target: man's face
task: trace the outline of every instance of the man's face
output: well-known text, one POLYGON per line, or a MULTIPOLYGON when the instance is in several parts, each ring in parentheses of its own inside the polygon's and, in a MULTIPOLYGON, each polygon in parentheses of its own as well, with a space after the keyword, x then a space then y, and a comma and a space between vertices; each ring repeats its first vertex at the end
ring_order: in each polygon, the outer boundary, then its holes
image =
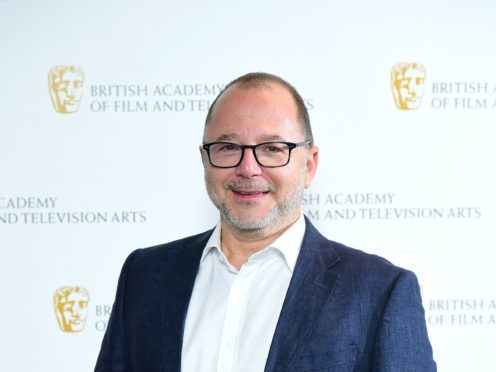
POLYGON ((416 69, 411 68, 406 70, 404 74, 398 78, 398 81, 396 82, 399 99, 399 103, 402 108, 409 109, 413 109, 417 108, 420 104, 421 99, 423 94, 424 86, 425 75, 423 71, 416 69))
MULTIPOLYGON (((315 146, 309 149, 301 147, 292 150, 290 162, 286 166, 275 168, 264 168, 258 164, 251 149, 246 149, 242 161, 237 167, 224 169, 211 166, 205 151, 201 149, 207 190, 211 199, 221 213, 222 221, 239 230, 255 230, 267 232, 277 231, 294 222, 300 212, 301 196, 304 188, 309 186, 315 172, 318 158, 318 150, 315 146)), ((224 93, 217 103, 210 122, 205 129, 205 142, 225 141, 243 145, 254 145, 269 141, 301 142, 305 140, 302 128, 298 121, 295 104, 289 92, 278 84, 270 84, 266 87, 242 89, 234 86, 224 93)))
POLYGON ((58 111, 70 113, 77 111, 82 95, 83 79, 81 75, 75 72, 68 71, 63 73, 58 80, 55 81, 53 85, 53 89, 56 95, 58 111))
POLYGON ((61 318, 63 325, 63 330, 71 332, 76 332, 80 331, 84 328, 85 322, 87 316, 87 312, 88 298, 82 293, 75 292, 71 292, 66 298, 62 299, 58 305, 58 311, 60 312, 61 318))

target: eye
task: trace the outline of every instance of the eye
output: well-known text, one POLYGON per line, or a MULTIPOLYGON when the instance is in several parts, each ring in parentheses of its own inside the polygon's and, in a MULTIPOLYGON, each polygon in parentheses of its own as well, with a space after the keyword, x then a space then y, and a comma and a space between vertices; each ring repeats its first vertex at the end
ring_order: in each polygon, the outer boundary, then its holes
POLYGON ((276 146, 272 145, 274 146, 269 146, 265 149, 267 152, 271 152, 276 153, 282 151, 282 149, 277 146, 276 146))
POLYGON ((233 151, 237 150, 237 146, 233 144, 224 144, 221 148, 222 151, 227 151, 225 152, 233 151))
POLYGON ((216 153, 231 153, 239 151, 239 146, 235 144, 231 143, 216 143, 218 144, 214 144, 211 148, 212 151, 216 153))
POLYGON ((275 143, 269 143, 263 145, 259 147, 259 151, 260 151, 265 154, 278 154, 287 151, 287 147, 285 144, 275 143))
POLYGON ((288 146, 284 143, 266 143, 264 144, 263 144, 257 148, 257 154, 261 156, 283 156, 288 153, 288 146))

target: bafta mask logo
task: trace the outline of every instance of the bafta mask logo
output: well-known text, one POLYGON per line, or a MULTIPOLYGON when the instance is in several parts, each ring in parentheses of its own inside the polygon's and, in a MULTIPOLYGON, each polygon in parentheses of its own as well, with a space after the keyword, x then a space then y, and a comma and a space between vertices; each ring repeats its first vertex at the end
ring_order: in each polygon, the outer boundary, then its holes
POLYGON ((83 331, 87 317, 89 297, 89 292, 85 289, 81 287, 70 287, 66 286, 57 289, 54 294, 54 308, 59 326, 62 331, 73 333, 83 331))
POLYGON ((426 76, 426 70, 421 64, 413 63, 399 63, 394 65, 391 71, 391 86, 395 103, 398 108, 404 110, 412 110, 417 109, 420 105, 424 89, 424 84, 426 76))
POLYGON ((48 86, 51 99, 55 111, 62 113, 74 113, 78 110, 81 100, 83 92, 84 74, 83 70, 75 66, 57 66, 50 69, 48 73, 48 86))

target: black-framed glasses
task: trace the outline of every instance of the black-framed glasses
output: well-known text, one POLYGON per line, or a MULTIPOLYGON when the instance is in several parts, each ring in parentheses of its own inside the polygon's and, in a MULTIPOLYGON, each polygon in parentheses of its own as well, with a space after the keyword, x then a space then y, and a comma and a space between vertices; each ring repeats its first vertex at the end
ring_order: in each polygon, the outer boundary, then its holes
POLYGON ((202 148, 206 150, 211 165, 220 168, 230 168, 237 167, 242 161, 245 149, 251 149, 258 164, 263 167, 270 168, 281 167, 287 165, 290 160, 291 151, 296 148, 310 145, 311 141, 307 140, 299 143, 285 142, 266 142, 255 145, 241 145, 229 142, 214 142, 202 144, 202 148))

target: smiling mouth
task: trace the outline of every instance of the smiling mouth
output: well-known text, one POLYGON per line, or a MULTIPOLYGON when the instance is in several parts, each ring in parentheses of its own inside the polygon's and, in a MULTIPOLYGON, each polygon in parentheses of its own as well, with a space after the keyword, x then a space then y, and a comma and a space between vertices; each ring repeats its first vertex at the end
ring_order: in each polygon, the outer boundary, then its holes
POLYGON ((264 199, 269 193, 269 191, 261 190, 243 190, 231 189, 232 192, 235 200, 239 202, 251 202, 260 201, 264 199))
POLYGON ((234 192, 241 195, 259 195, 268 193, 268 191, 255 191, 237 190, 231 190, 234 192))

